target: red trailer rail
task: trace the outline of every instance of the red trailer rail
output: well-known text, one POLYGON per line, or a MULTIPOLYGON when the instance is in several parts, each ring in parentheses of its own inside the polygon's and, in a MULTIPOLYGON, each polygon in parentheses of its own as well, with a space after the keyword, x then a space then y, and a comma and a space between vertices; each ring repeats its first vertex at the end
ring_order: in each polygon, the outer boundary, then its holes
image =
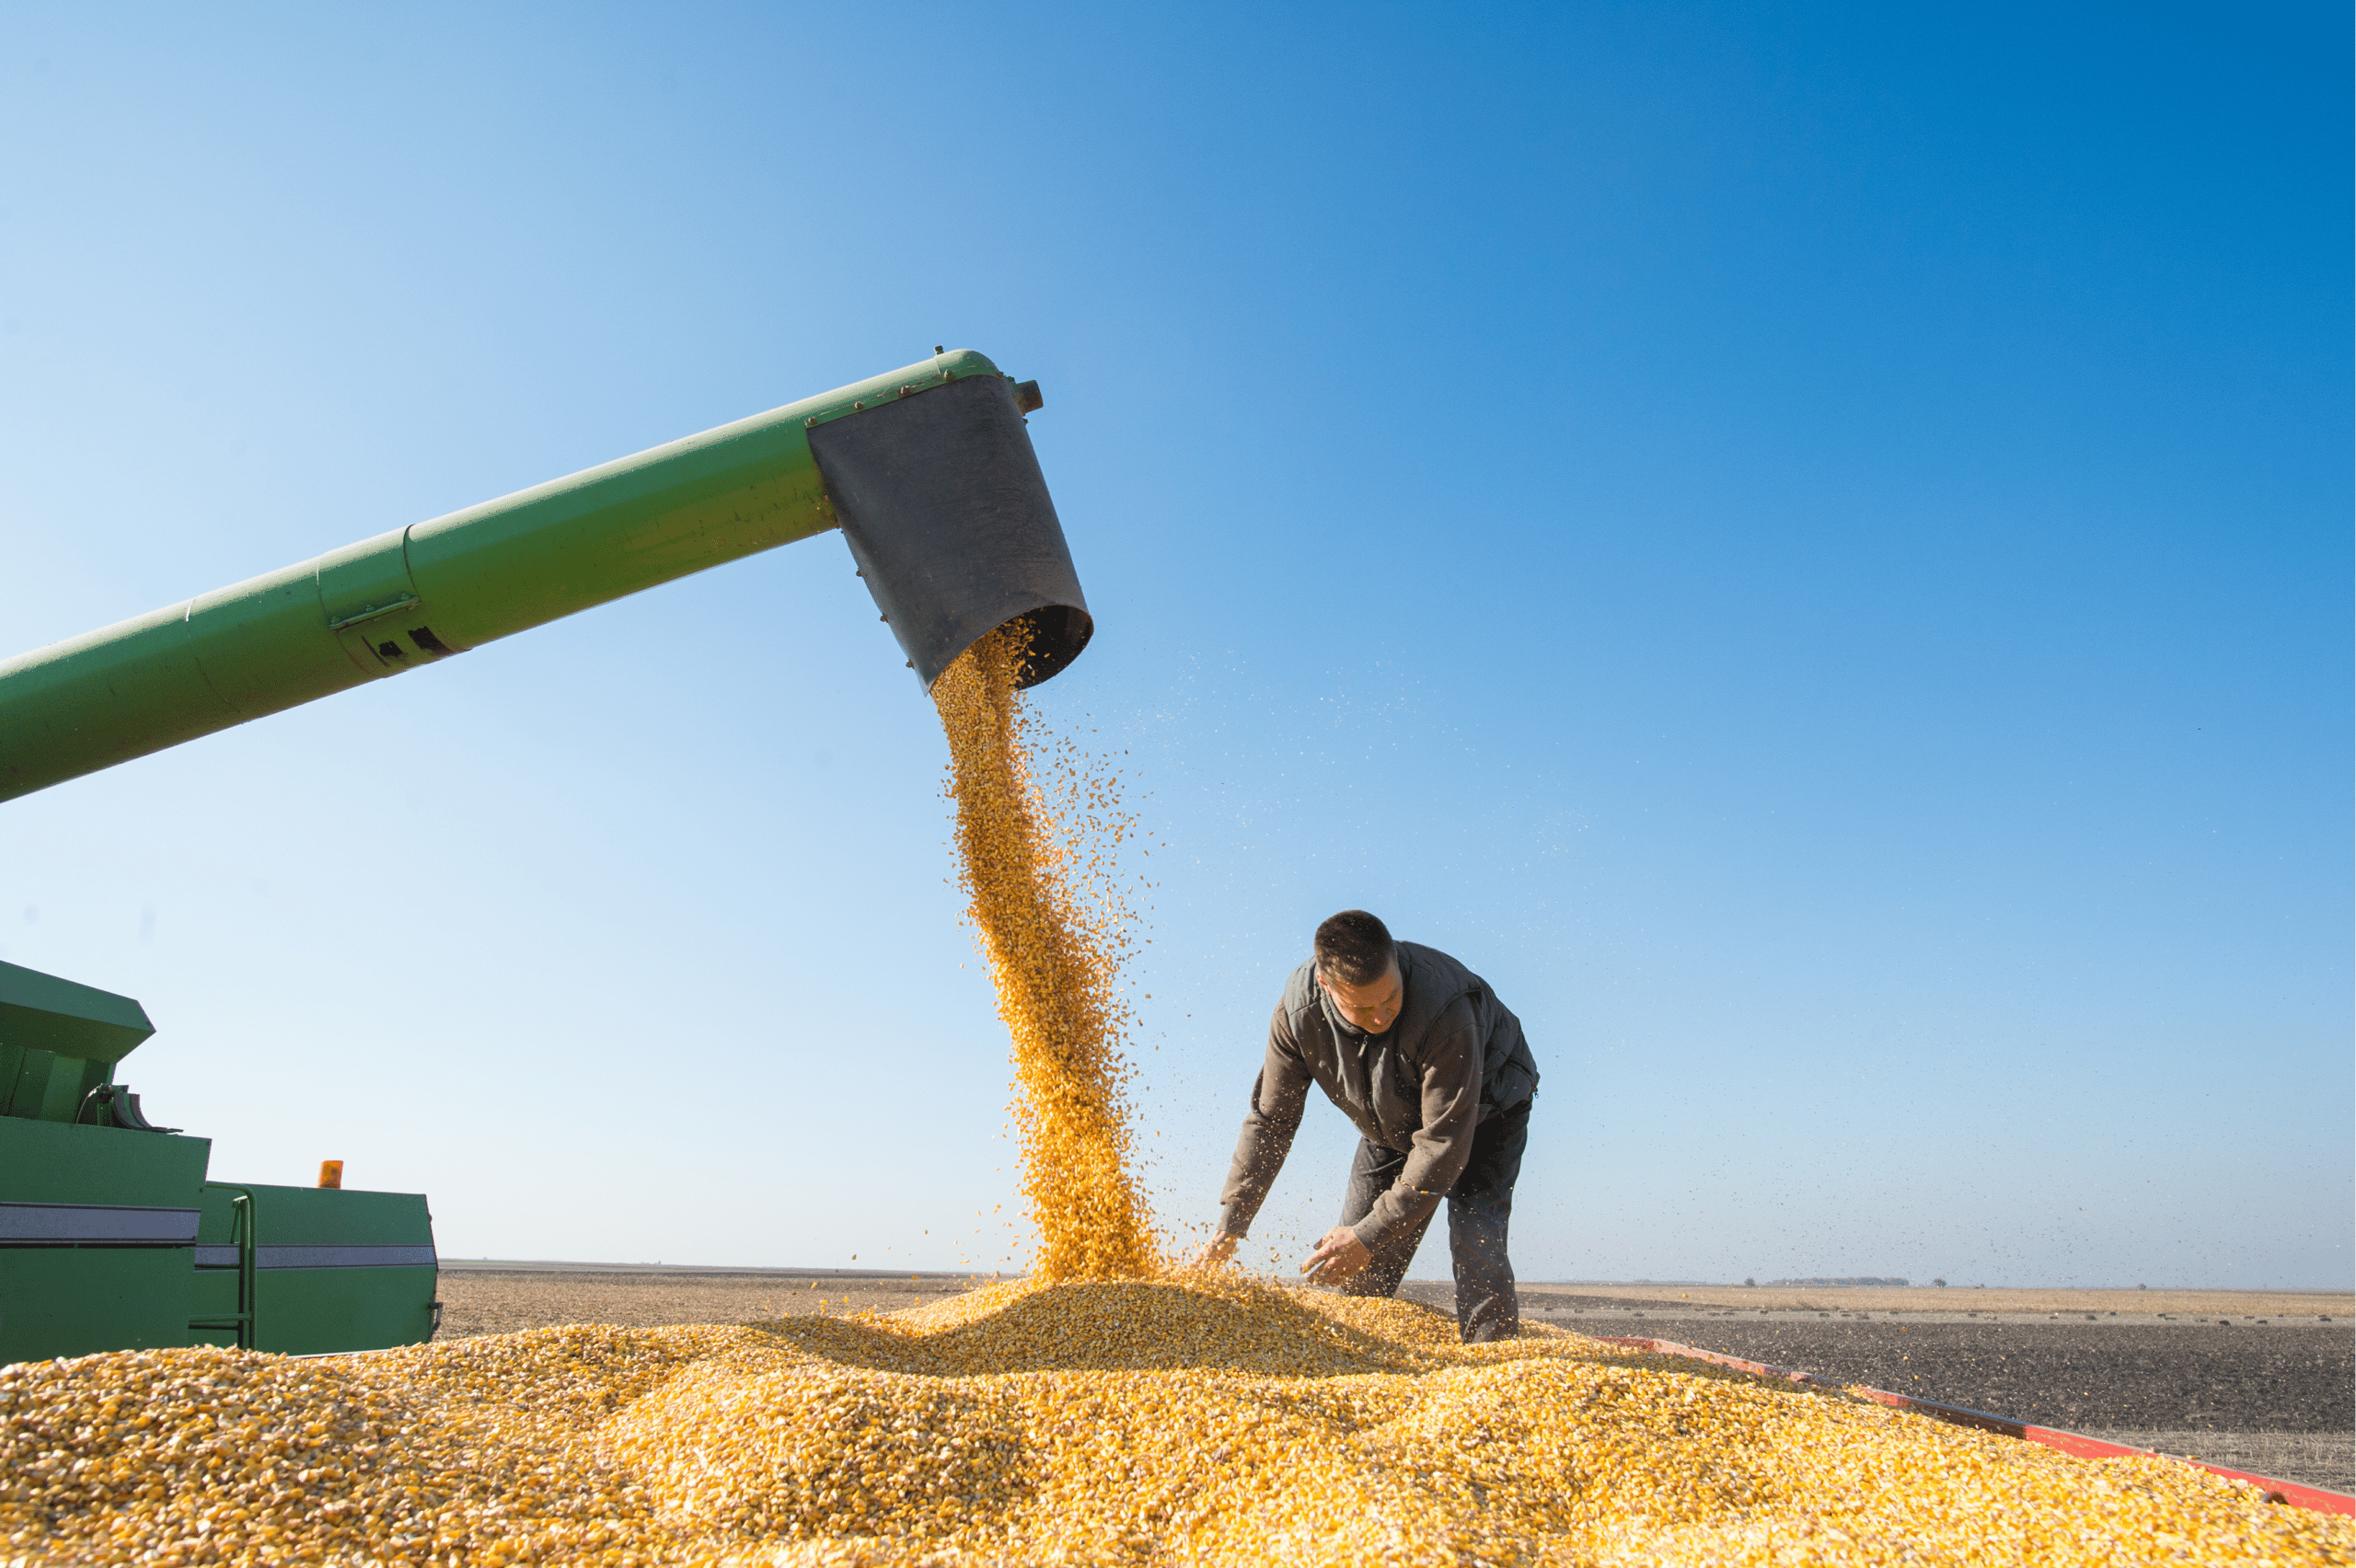
MULTIPOLYGON (((1809 1387, 1852 1391, 1870 1401, 1945 1422, 2030 1441, 2078 1458, 2164 1457, 2143 1450, 1959 1407, 1946 1405, 1888 1391, 1842 1384, 1799 1370, 1775 1366, 1667 1341, 1639 1337, 1593 1336, 1607 1343, 1689 1359, 1809 1387)), ((2178 1459, 2223 1478, 2254 1484, 2265 1493, 2269 1501, 2333 1515, 2356 1516, 2356 1496, 2266 1478, 2192 1459, 2178 1459)))

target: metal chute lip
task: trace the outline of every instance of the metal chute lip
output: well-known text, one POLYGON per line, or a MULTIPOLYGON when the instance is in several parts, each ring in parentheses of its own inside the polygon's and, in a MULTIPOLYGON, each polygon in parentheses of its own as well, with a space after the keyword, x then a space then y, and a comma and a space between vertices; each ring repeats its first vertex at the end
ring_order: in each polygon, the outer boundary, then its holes
MULTIPOLYGON (((1016 689, 1028 689, 1051 679, 1070 665, 1087 647, 1093 635, 1092 617, 1084 605, 1057 604, 1043 605, 1011 617, 993 629, 1000 633, 1030 623, 1029 643, 1014 682, 1016 689)), ((941 674, 945 674, 974 644, 969 644, 942 664, 941 674)), ((930 691, 941 676, 937 674, 926 686, 930 691)))
POLYGON ((981 638, 1028 618, 1032 651, 1017 675, 1020 686, 1035 686, 1060 672, 1091 640, 1094 626, 1010 380, 995 375, 960 378, 938 398, 902 398, 871 419, 838 421, 810 431, 813 455, 859 572, 924 691, 981 638))
POLYGON ((1078 658, 1092 638, 1094 621, 1084 605, 1047 605, 1007 624, 1029 620, 1032 629, 1031 640, 1014 683, 1019 689, 1028 689, 1056 676, 1078 658))

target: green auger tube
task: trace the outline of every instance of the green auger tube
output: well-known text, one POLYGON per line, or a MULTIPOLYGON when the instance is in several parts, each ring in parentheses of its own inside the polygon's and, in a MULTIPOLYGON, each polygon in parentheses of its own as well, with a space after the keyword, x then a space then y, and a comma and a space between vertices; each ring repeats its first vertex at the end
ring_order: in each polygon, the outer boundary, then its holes
POLYGON ((1092 628, 1022 415, 1041 406, 1036 383, 1016 383, 979 352, 957 351, 428 522, 412 525, 0 663, 0 801, 431 663, 641 589, 841 526, 879 606, 925 686, 970 642, 1008 621, 1027 617, 1034 643, 1029 680, 1051 676, 1084 647, 1092 628))

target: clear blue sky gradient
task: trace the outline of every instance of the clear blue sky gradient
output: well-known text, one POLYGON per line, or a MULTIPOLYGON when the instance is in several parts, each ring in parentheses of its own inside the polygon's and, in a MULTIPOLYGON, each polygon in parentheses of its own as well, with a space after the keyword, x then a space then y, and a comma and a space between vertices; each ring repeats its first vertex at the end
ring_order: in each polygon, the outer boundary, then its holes
MULTIPOLYGON (((1152 834, 1138 1098, 1159 1212, 1176 1232, 1206 1226, 1275 995, 1321 916, 1357 904, 1469 962, 1523 1016, 1545 1075, 1515 1223, 1527 1279, 1879 1274, 2004 1284, 2351 1285, 2350 22, 2345 6, 964 6, 15 8, 0 80, 0 653, 28 648, 959 345, 1045 384, 1033 429, 1100 627, 1091 652, 1040 696, 1055 722, 1115 753, 1152 834)), ((830 535, 0 808, 0 957, 140 997, 161 1031, 124 1068, 157 1118, 213 1136, 216 1174, 294 1182, 340 1156, 353 1184, 430 1193, 445 1255, 928 1268, 1017 1265, 1004 1037, 951 887, 938 725, 830 535)), ((1349 1137, 1319 1105, 1247 1255, 1288 1266, 1335 1215, 1349 1137)))

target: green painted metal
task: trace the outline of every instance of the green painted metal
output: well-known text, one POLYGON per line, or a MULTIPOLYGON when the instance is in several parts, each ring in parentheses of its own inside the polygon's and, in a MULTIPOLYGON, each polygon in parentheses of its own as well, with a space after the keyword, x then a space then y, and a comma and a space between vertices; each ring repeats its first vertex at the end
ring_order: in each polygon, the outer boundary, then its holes
POLYGON ((229 1235, 225 1248, 235 1255, 226 1267, 206 1262, 205 1239, 200 1235, 194 1274, 205 1303, 195 1305, 197 1292, 191 1293, 191 1320, 187 1326, 191 1335, 227 1333, 227 1343, 238 1348, 254 1349, 257 1336, 256 1288, 258 1270, 254 1196, 250 1189, 228 1183, 206 1183, 206 1193, 225 1193, 230 1208, 229 1235), (226 1307, 215 1305, 220 1290, 208 1286, 228 1286, 226 1307))
POLYGON ((375 1269, 271 1270, 258 1274, 256 1350, 292 1355, 323 1354, 426 1343, 434 1331, 438 1270, 431 1266, 375 1269))
POLYGON ((243 1347, 250 1336, 250 1296, 245 1293, 241 1274, 236 1269, 201 1268, 193 1272, 186 1343, 243 1347))
POLYGON ((197 1208, 209 1157, 209 1138, 0 1117, 0 1203, 197 1208))
POLYGON ((985 355, 960 350, 456 513, 365 539, 315 559, 19 656, 0 665, 0 801, 424 664, 640 590, 828 530, 836 521, 806 436, 812 427, 967 377, 1001 375, 985 355))
POLYGON ((131 998, 0 961, 0 1040, 22 1047, 38 1047, 66 1056, 109 1063, 118 1062, 156 1031, 139 1003, 131 998))
POLYGON ((214 1343, 290 1353, 349 1351, 422 1342, 433 1331, 435 1281, 431 1216, 423 1195, 206 1182, 209 1139, 57 1120, 0 1115, 0 1363, 109 1350, 214 1343))
MULTIPOLYGON (((254 1183, 243 1188, 256 1196, 262 1242, 272 1247, 301 1246, 413 1245, 431 1244, 430 1214, 424 1195, 417 1194, 254 1183)), ((217 1211, 208 1193, 203 1224, 209 1228, 217 1211)), ((210 1232, 201 1228, 200 1239, 210 1232)))
POLYGON ((27 1218, 47 1211, 73 1218, 121 1209, 147 1213, 196 1209, 209 1149, 208 1139, 0 1116, 0 1363, 118 1349, 185 1344, 192 1282, 191 1251, 188 1245, 6 1244, 28 1230, 27 1218))
POLYGON ((88 1121, 102 1125, 117 1125, 112 1066, 155 1032, 141 1006, 133 999, 12 964, 0 962, 0 1117, 64 1123, 88 1121))
POLYGON ((165 1348, 190 1343, 188 1323, 192 1281, 187 1248, 0 1248, 0 1363, 130 1349, 165 1348))
POLYGON ((247 1321, 243 1343, 248 1348, 290 1354, 318 1354, 424 1342, 433 1331, 437 1267, 411 1261, 372 1266, 369 1254, 432 1253, 431 1215, 424 1195, 273 1185, 210 1183, 205 1189, 197 1241, 196 1299, 190 1328, 197 1332, 233 1331, 241 1316, 247 1321), (235 1262, 210 1261, 235 1248, 235 1262))

